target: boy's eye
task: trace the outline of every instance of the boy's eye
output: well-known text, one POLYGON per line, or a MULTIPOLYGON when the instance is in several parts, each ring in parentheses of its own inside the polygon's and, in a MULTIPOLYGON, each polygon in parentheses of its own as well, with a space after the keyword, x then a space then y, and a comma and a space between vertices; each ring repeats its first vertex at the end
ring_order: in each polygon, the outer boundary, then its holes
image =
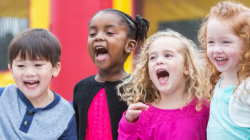
POLYGON ((34 65, 38 67, 39 66, 43 66, 40 64, 36 64, 34 65))
POLYGON ((165 57, 172 57, 172 55, 170 54, 166 54, 165 57))
POLYGON ((214 41, 209 41, 206 43, 210 44, 214 43, 214 41))
POLYGON ((228 43, 232 43, 229 41, 224 41, 222 42, 227 44, 228 43))
POLYGON ((24 67, 24 65, 17 65, 17 67, 24 67))

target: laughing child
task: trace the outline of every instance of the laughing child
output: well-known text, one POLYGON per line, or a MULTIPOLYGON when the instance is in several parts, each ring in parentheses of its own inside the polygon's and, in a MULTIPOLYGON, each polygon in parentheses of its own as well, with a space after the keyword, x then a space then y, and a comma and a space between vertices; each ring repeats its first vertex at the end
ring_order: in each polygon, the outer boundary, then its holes
POLYGON ((74 89, 73 105, 76 113, 77 131, 79 140, 94 140, 96 139, 117 140, 118 134, 117 130, 119 121, 121 119, 123 111, 127 109, 126 103, 120 100, 116 88, 117 84, 121 83, 123 79, 127 78, 130 75, 124 71, 124 63, 131 52, 133 52, 137 45, 137 42, 142 43, 146 37, 149 25, 149 21, 137 15, 135 20, 130 16, 120 11, 113 9, 105 9, 100 11, 93 16, 89 23, 88 51, 93 62, 98 69, 98 73, 95 75, 84 79, 77 83, 74 89))
POLYGON ((119 133, 119 140, 172 140, 206 140, 206 130, 209 114, 209 103, 205 98, 209 97, 210 90, 206 84, 206 78, 204 74, 204 60, 193 42, 180 34, 170 29, 166 30, 160 31, 148 38, 139 55, 135 70, 132 75, 117 87, 123 86, 126 94, 120 94, 123 100, 130 102, 131 96, 133 103, 129 105, 120 122, 118 131, 119 133))
POLYGON ((60 58, 61 52, 61 47, 57 38, 50 32, 44 29, 27 29, 15 36, 10 43, 8 50, 8 58, 9 62, 8 66, 16 85, 12 84, 0 89, 0 115, 0 140, 16 140, 20 139, 25 140, 53 140, 57 139, 64 140, 76 140, 76 127, 74 111, 69 102, 64 99, 58 94, 48 89, 52 78, 58 76, 61 68, 60 58))

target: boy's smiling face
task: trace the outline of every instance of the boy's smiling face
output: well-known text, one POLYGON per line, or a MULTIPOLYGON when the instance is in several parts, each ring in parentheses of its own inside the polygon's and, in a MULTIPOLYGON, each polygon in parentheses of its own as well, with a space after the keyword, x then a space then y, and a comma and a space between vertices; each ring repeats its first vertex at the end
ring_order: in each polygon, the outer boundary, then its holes
POLYGON ((126 50, 125 50, 129 43, 130 38, 129 40, 127 33, 127 29, 125 25, 121 21, 120 17, 114 13, 110 12, 98 12, 92 19, 89 24, 89 28, 88 47, 89 54, 92 60, 97 67, 102 70, 107 70, 111 69, 116 68, 120 69, 122 67, 123 69, 124 62, 126 59, 127 55, 126 50))
POLYGON ((17 86, 30 101, 32 102, 32 100, 38 101, 44 99, 48 96, 49 92, 48 88, 50 84, 52 77, 56 77, 59 74, 61 66, 60 62, 58 62, 53 68, 51 62, 43 60, 43 59, 34 60, 30 60, 28 56, 25 60, 20 58, 20 54, 13 60, 12 67, 9 64, 9 69, 11 72, 12 76, 14 79, 17 86))

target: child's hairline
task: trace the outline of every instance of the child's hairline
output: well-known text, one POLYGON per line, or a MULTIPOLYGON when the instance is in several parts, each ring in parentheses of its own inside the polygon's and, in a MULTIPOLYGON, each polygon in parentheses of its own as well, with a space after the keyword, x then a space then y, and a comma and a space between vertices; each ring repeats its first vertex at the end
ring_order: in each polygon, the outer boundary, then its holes
MULTIPOLYGON (((183 45, 187 46, 186 45, 185 41, 186 42, 189 40, 186 37, 181 34, 178 33, 179 36, 175 35, 171 35, 167 34, 169 31, 173 33, 177 33, 176 31, 170 30, 161 30, 163 31, 159 31, 159 32, 155 34, 159 34, 155 36, 151 41, 152 42, 148 42, 148 39, 145 44, 146 45, 148 45, 147 50, 147 55, 149 55, 148 52, 149 49, 153 42, 154 42, 160 38, 172 38, 178 40, 179 44, 177 45, 178 47, 177 51, 182 54, 185 59, 185 55, 183 50, 181 50, 187 48, 188 50, 188 47, 183 47, 185 46, 183 45)), ((190 45, 192 45, 191 43, 190 45)))
MULTIPOLYGON (((245 43, 245 42, 242 37, 241 37, 237 34, 235 29, 234 28, 236 25, 232 22, 230 22, 230 19, 232 19, 240 15, 246 13, 244 12, 240 12, 242 13, 238 13, 235 15, 231 16, 227 18, 223 17, 219 15, 211 15, 211 12, 204 23, 203 21, 203 23, 201 27, 204 28, 204 32, 203 30, 201 35, 200 33, 199 36, 205 36, 205 38, 203 39, 207 40, 207 27, 211 19, 215 19, 219 21, 223 26, 227 26, 228 27, 233 31, 234 35, 241 39, 243 42, 242 46, 243 45, 244 47, 245 43)), ((204 42, 204 45, 201 45, 206 48, 207 48, 207 42, 204 42)), ((207 50, 206 51, 207 53, 207 50)))
POLYGON ((45 29, 39 28, 31 28, 22 31, 15 36, 14 37, 11 41, 8 47, 8 63, 12 68, 13 62, 19 55, 21 57, 20 58, 25 60, 29 59, 29 60, 33 61, 37 59, 42 59, 46 61, 51 63, 52 67, 55 67, 58 62, 60 62, 61 52, 61 46, 60 42, 54 34, 53 34, 49 31, 45 29), (53 54, 47 55, 47 60, 46 58, 46 54, 51 51, 53 51, 53 54), (36 39, 38 35, 39 36, 39 40, 34 40, 35 37, 36 39), (34 45, 35 46, 40 48, 39 50, 35 49, 34 45), (35 58, 34 56, 35 53, 35 58))
POLYGON ((127 24, 122 22, 123 18, 127 21, 125 22, 129 22, 128 25, 129 26, 131 24, 132 24, 136 27, 135 23, 134 23, 129 19, 125 16, 116 11, 112 11, 112 9, 103 9, 103 10, 96 12, 91 18, 88 24, 88 29, 89 31, 90 24, 92 20, 97 14, 102 13, 109 13, 114 15, 120 18, 121 22, 120 20, 119 25, 124 26, 125 26, 127 34, 127 38, 130 39, 135 40, 137 43, 138 41, 136 38, 136 36, 132 36, 130 35, 132 31, 128 31, 131 30, 131 29, 125 25, 127 24))
MULTIPOLYGON (((20 60, 24 60, 24 61, 28 60, 33 61, 43 61, 50 62, 53 68, 54 67, 56 66, 53 66, 52 60, 48 59, 49 60, 45 59, 45 57, 44 56, 40 57, 39 58, 38 54, 36 59, 32 59, 32 57, 26 52, 25 58, 21 58, 21 55, 20 57, 21 54, 20 55, 21 50, 17 53, 19 54, 14 58, 13 58, 12 62, 8 62, 8 63, 12 68, 13 62, 13 61, 17 59, 19 56, 20 58, 20 60)), ((55 63, 61 62, 59 61, 55 63)))
MULTIPOLYGON (((129 29, 125 26, 127 25, 123 25, 125 24, 120 21, 120 22, 118 23, 120 27, 121 26, 125 27, 127 36, 127 38, 133 40, 137 42, 137 40, 131 36, 129 36, 129 29)), ((88 24, 88 33, 91 28, 89 27, 93 27, 95 26, 90 26, 90 24, 92 20, 92 17, 88 24)), ((114 13, 116 12, 108 11, 99 11, 102 12, 107 12, 114 13)), ((120 14, 113 14, 115 15, 119 17, 119 18, 122 18, 118 16, 120 14)), ((112 25, 111 23, 110 25, 112 25)), ((93 17, 94 17, 94 16, 93 15, 93 17)), ((121 19, 121 20, 122 20, 123 19, 121 19)))
MULTIPOLYGON (((98 14, 103 13, 109 13, 115 15, 120 18, 121 18, 122 21, 122 19, 121 16, 123 16, 118 13, 114 11, 106 11, 102 10, 97 12, 91 17, 91 18, 88 23, 88 29, 90 27, 90 23, 91 23, 93 18, 98 14)), ((123 17, 125 18, 124 15, 123 17)), ((124 24, 124 23, 123 22, 123 24, 124 24)))

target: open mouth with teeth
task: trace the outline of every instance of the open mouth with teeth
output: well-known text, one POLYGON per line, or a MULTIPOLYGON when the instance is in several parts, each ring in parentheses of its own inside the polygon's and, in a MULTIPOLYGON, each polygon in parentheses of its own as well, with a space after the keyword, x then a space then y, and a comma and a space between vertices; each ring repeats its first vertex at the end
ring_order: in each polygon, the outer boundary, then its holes
POLYGON ((168 71, 167 71, 163 69, 159 69, 161 70, 157 70, 156 75, 157 73, 157 77, 160 83, 166 83, 167 82, 169 78, 169 74, 168 71))
POLYGON ((228 58, 215 58, 217 65, 224 65, 228 60, 228 58))
POLYGON ((31 88, 35 87, 39 85, 39 81, 24 81, 24 83, 27 87, 31 88))
POLYGON ((103 60, 108 56, 108 52, 107 49, 101 46, 97 46, 96 48, 95 46, 95 55, 97 60, 103 60))
POLYGON ((223 62, 229 59, 227 58, 216 58, 216 61, 221 62, 223 62))

